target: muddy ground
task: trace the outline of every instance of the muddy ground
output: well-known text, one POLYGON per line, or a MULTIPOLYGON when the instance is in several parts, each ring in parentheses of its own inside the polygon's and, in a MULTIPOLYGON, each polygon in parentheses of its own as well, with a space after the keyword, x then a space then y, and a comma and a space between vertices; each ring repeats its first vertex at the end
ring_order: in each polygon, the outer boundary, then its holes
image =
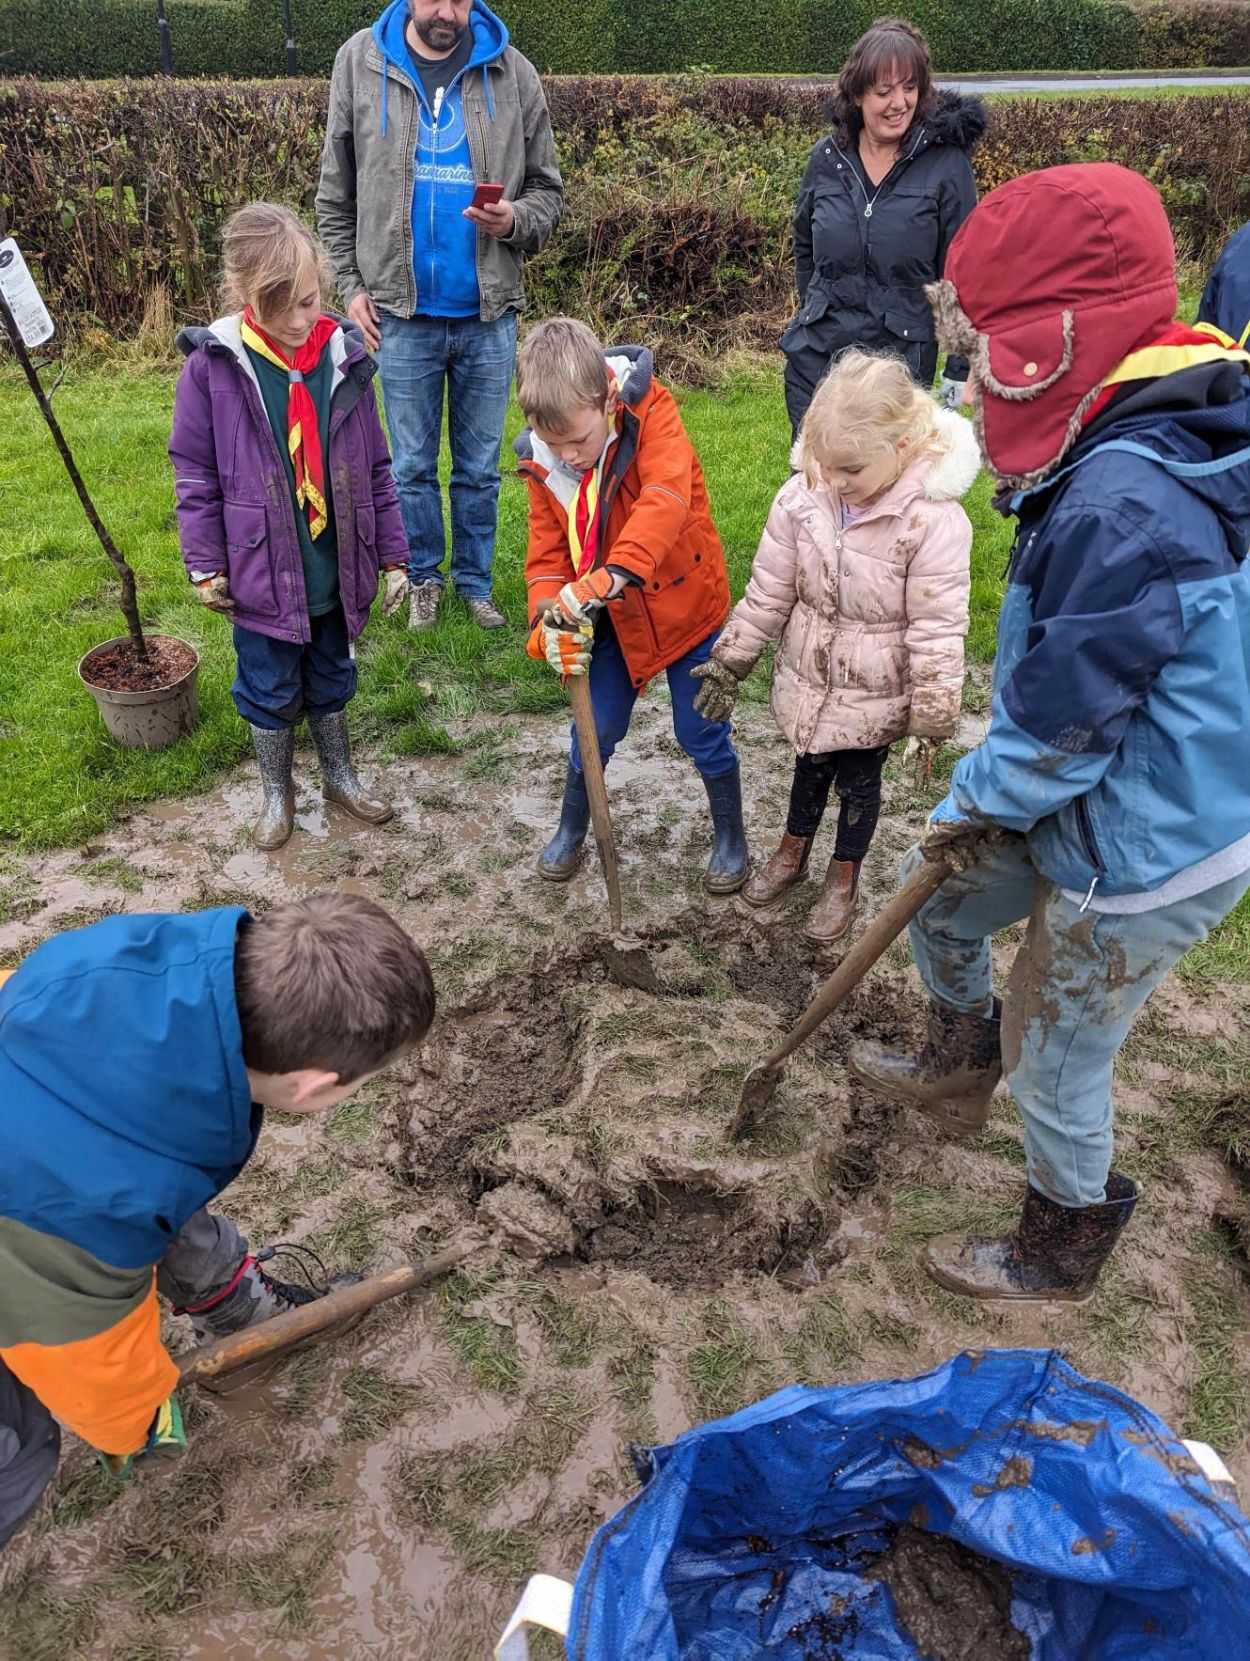
MULTIPOLYGON (((557 812, 563 727, 547 720, 463 726, 459 755, 398 763, 385 776, 402 809, 389 827, 363 828, 321 804, 310 751, 299 751, 299 829, 277 857, 249 848, 255 777, 247 767, 211 796, 153 807, 81 849, 6 863, 0 876, 0 955, 13 963, 49 932, 119 909, 170 909, 239 902, 259 908, 320 887, 344 887, 385 900, 429 951, 441 1008, 426 1048, 321 1122, 272 1116, 256 1158, 222 1204, 258 1242, 305 1241, 335 1269, 380 1270, 480 1226, 494 1243, 438 1290, 384 1308, 335 1346, 296 1357, 228 1398, 199 1393, 186 1402, 190 1452, 117 1492, 71 1444, 50 1502, 0 1567, 9 1652, 24 1661, 56 1657, 466 1661, 486 1656, 527 1574, 538 1567, 572 1576, 590 1533, 635 1490, 627 1443, 659 1441, 795 1380, 821 1384, 919 1372, 968 1346, 1058 1344, 1082 1367, 1135 1393, 1181 1431, 1216 1441, 1249 1497, 1246 1195, 1211 1143, 1214 1107, 1246 1070, 1250 988, 1169 980, 1134 1032, 1118 1079, 1119 1163, 1146 1185, 1138 1216, 1090 1306, 988 1311, 948 1297, 917 1269, 916 1246, 935 1231, 1009 1221, 1023 1185, 1021 1126, 1004 1096, 984 1137, 968 1145, 945 1142, 923 1117, 865 1099, 849 1085, 840 1057, 855 1035, 914 1036, 923 1006, 902 944, 788 1072, 773 1111, 750 1142, 728 1152, 719 1139, 747 1066, 797 1014, 827 968, 796 935, 812 883, 770 913, 704 897, 698 883, 709 840, 702 789, 672 741, 662 697, 649 697, 610 772, 630 922, 647 938, 664 987, 658 999, 608 983, 595 945, 604 927, 601 880, 590 862, 565 890, 539 884, 532 865, 557 812)), ((751 829, 759 852, 781 829, 791 759, 762 708, 746 707, 741 725, 751 829)), ((896 760, 866 882, 869 909, 883 898, 925 804, 896 760)))

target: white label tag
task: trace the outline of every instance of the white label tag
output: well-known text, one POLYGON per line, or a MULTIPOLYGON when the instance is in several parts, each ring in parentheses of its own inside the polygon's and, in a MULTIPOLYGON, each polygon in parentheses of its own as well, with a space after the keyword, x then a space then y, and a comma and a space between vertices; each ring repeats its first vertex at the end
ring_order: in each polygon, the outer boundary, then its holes
POLYGON ((27 347, 36 347, 50 339, 55 331, 53 321, 14 238, 7 238, 0 242, 0 289, 13 315, 22 339, 27 347))

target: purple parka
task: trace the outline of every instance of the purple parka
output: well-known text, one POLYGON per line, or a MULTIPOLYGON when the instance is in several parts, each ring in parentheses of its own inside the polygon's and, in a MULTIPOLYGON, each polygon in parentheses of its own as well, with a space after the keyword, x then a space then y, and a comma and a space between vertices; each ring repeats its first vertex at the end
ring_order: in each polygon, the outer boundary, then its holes
MULTIPOLYGON (((280 640, 308 643, 310 631, 294 506, 283 461, 241 338, 239 315, 180 332, 177 343, 187 357, 177 386, 169 451, 175 474, 177 519, 183 560, 192 579, 225 571, 236 607, 230 619, 243 628, 280 640)), ((338 539, 340 591, 349 637, 354 640, 364 628, 377 589, 379 569, 407 563, 409 553, 372 381, 376 368, 355 325, 344 320, 327 345, 334 363, 326 470, 338 539)))

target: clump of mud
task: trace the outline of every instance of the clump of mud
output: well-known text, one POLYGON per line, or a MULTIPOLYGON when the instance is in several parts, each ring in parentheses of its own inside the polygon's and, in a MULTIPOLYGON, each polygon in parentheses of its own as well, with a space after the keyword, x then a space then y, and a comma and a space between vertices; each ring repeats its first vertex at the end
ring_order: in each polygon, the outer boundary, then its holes
POLYGON ((864 1572, 864 1578, 882 1582, 891 1594, 901 1629, 911 1638, 926 1661, 1029 1661, 1031 1642, 1011 1623, 1012 1575, 1002 1564, 973 1552, 956 1541, 903 1524, 879 1560, 864 1572))

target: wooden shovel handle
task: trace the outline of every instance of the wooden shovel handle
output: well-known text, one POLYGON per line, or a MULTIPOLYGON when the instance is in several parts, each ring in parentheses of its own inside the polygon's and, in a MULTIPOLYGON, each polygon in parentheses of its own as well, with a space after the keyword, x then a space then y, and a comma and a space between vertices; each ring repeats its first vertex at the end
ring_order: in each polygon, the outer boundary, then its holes
POLYGON ((618 866, 606 784, 594 719, 588 675, 567 677, 567 685, 580 747, 582 768, 586 783, 592 822, 608 895, 611 926, 615 934, 623 933, 623 915, 618 866))
POLYGON ((179 1359, 180 1383, 186 1384, 220 1376, 281 1352, 296 1343, 365 1312, 390 1299, 434 1281, 454 1269, 481 1245, 481 1240, 462 1241, 434 1257, 406 1265, 338 1289, 317 1300, 191 1350, 179 1359))
POLYGON ((922 866, 887 904, 826 981, 787 1036, 759 1065, 760 1070, 776 1068, 816 1030, 843 1001, 874 965, 884 952, 942 885, 954 868, 949 862, 926 860, 922 866))

